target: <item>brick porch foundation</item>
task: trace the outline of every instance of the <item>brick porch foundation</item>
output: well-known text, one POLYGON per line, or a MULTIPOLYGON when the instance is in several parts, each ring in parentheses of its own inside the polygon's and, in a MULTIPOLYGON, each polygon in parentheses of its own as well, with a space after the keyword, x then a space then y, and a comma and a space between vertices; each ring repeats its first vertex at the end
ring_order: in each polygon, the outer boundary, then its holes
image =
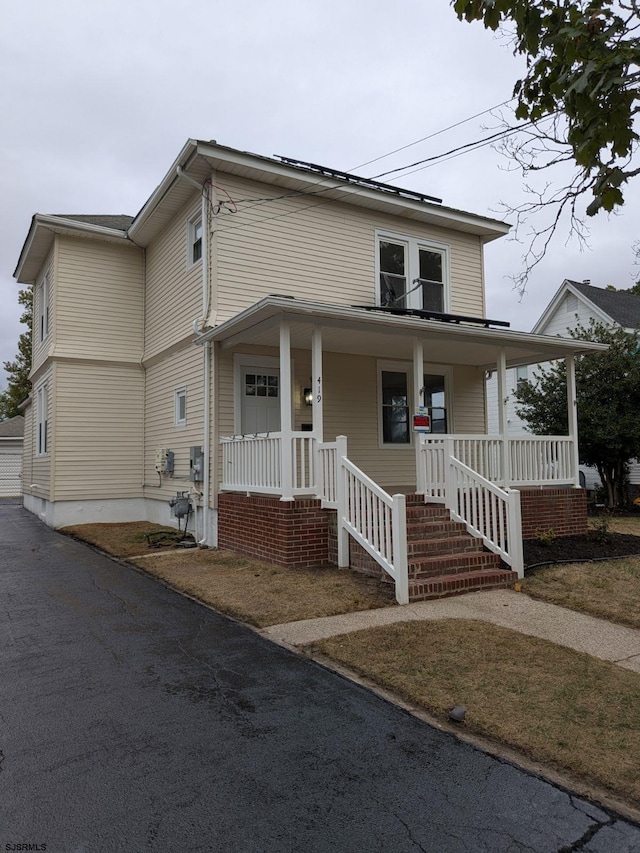
POLYGON ((285 567, 310 567, 328 563, 328 513, 320 508, 320 501, 313 499, 301 499, 293 501, 280 501, 278 497, 240 494, 236 493, 220 493, 218 501, 218 547, 254 557, 285 567))
POLYGON ((523 536, 524 540, 537 538, 551 531, 554 536, 584 535, 587 531, 587 494, 585 489, 565 488, 548 488, 532 489, 520 489, 523 536))

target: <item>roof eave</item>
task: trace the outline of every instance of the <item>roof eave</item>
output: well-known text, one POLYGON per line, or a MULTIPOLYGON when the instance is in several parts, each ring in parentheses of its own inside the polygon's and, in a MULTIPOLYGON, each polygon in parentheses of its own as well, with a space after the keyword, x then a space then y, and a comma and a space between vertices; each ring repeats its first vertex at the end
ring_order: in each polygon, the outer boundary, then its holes
POLYGON ((50 250, 55 233, 64 233, 70 230, 80 234, 118 241, 128 242, 127 233, 121 230, 51 215, 35 214, 32 219, 30 228, 13 275, 19 283, 32 284, 41 268, 50 250))

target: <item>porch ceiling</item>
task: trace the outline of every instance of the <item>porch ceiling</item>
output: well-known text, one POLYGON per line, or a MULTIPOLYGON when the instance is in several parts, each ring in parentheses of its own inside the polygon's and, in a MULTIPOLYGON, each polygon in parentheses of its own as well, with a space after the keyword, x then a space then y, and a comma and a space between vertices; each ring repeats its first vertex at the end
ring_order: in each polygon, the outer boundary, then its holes
POLYGON ((291 347, 308 350, 311 340, 311 332, 314 326, 322 329, 322 346, 324 351, 339 353, 411 360, 413 356, 413 341, 417 338, 423 342, 425 362, 470 365, 485 369, 495 368, 501 349, 505 349, 508 366, 529 364, 561 358, 567 355, 606 350, 607 345, 507 330, 502 330, 401 316, 394 316, 362 309, 269 296, 217 327, 209 330, 197 339, 198 344, 207 340, 219 341, 224 348, 242 345, 279 346, 279 327, 282 319, 289 322, 291 333, 291 347))

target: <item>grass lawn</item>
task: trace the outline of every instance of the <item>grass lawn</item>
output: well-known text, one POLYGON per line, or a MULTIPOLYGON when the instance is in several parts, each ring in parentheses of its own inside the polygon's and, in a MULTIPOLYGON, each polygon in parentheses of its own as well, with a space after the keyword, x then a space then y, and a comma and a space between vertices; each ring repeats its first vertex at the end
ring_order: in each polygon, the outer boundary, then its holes
MULTIPOLYGON (((617 515, 604 516, 607 520, 608 529, 612 532, 617 533, 630 534, 640 536, 640 513, 636 514, 615 516, 617 515)), ((588 518, 588 526, 596 529, 601 522, 602 516, 588 518)))
POLYGON ((637 768, 640 751, 640 675, 552 643, 481 622, 462 620, 399 623, 323 640, 311 647, 442 718, 455 704, 468 707, 464 728, 514 747, 535 760, 568 772, 589 784, 600 785, 637 808, 640 804, 640 775, 637 768))
POLYGON ((90 543, 115 556, 125 558, 143 570, 227 614, 259 627, 316 617, 327 616, 394 605, 395 597, 392 587, 367 576, 343 569, 331 568, 296 569, 280 567, 216 549, 149 549, 145 533, 173 530, 145 522, 121 524, 89 524, 65 528, 60 531, 90 543))
POLYGON ((589 563, 576 563, 549 566, 537 570, 522 581, 522 590, 534 598, 640 629, 640 557, 631 558, 589 563))

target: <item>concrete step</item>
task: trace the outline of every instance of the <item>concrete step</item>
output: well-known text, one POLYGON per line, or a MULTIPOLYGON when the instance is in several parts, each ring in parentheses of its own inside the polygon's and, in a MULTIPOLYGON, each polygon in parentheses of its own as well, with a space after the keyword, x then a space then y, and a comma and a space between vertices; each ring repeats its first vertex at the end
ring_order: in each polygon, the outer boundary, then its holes
POLYGON ((413 581, 409 582, 409 598, 411 602, 442 598, 477 591, 510 587, 517 579, 517 574, 511 571, 496 569, 495 570, 475 571, 413 581))

